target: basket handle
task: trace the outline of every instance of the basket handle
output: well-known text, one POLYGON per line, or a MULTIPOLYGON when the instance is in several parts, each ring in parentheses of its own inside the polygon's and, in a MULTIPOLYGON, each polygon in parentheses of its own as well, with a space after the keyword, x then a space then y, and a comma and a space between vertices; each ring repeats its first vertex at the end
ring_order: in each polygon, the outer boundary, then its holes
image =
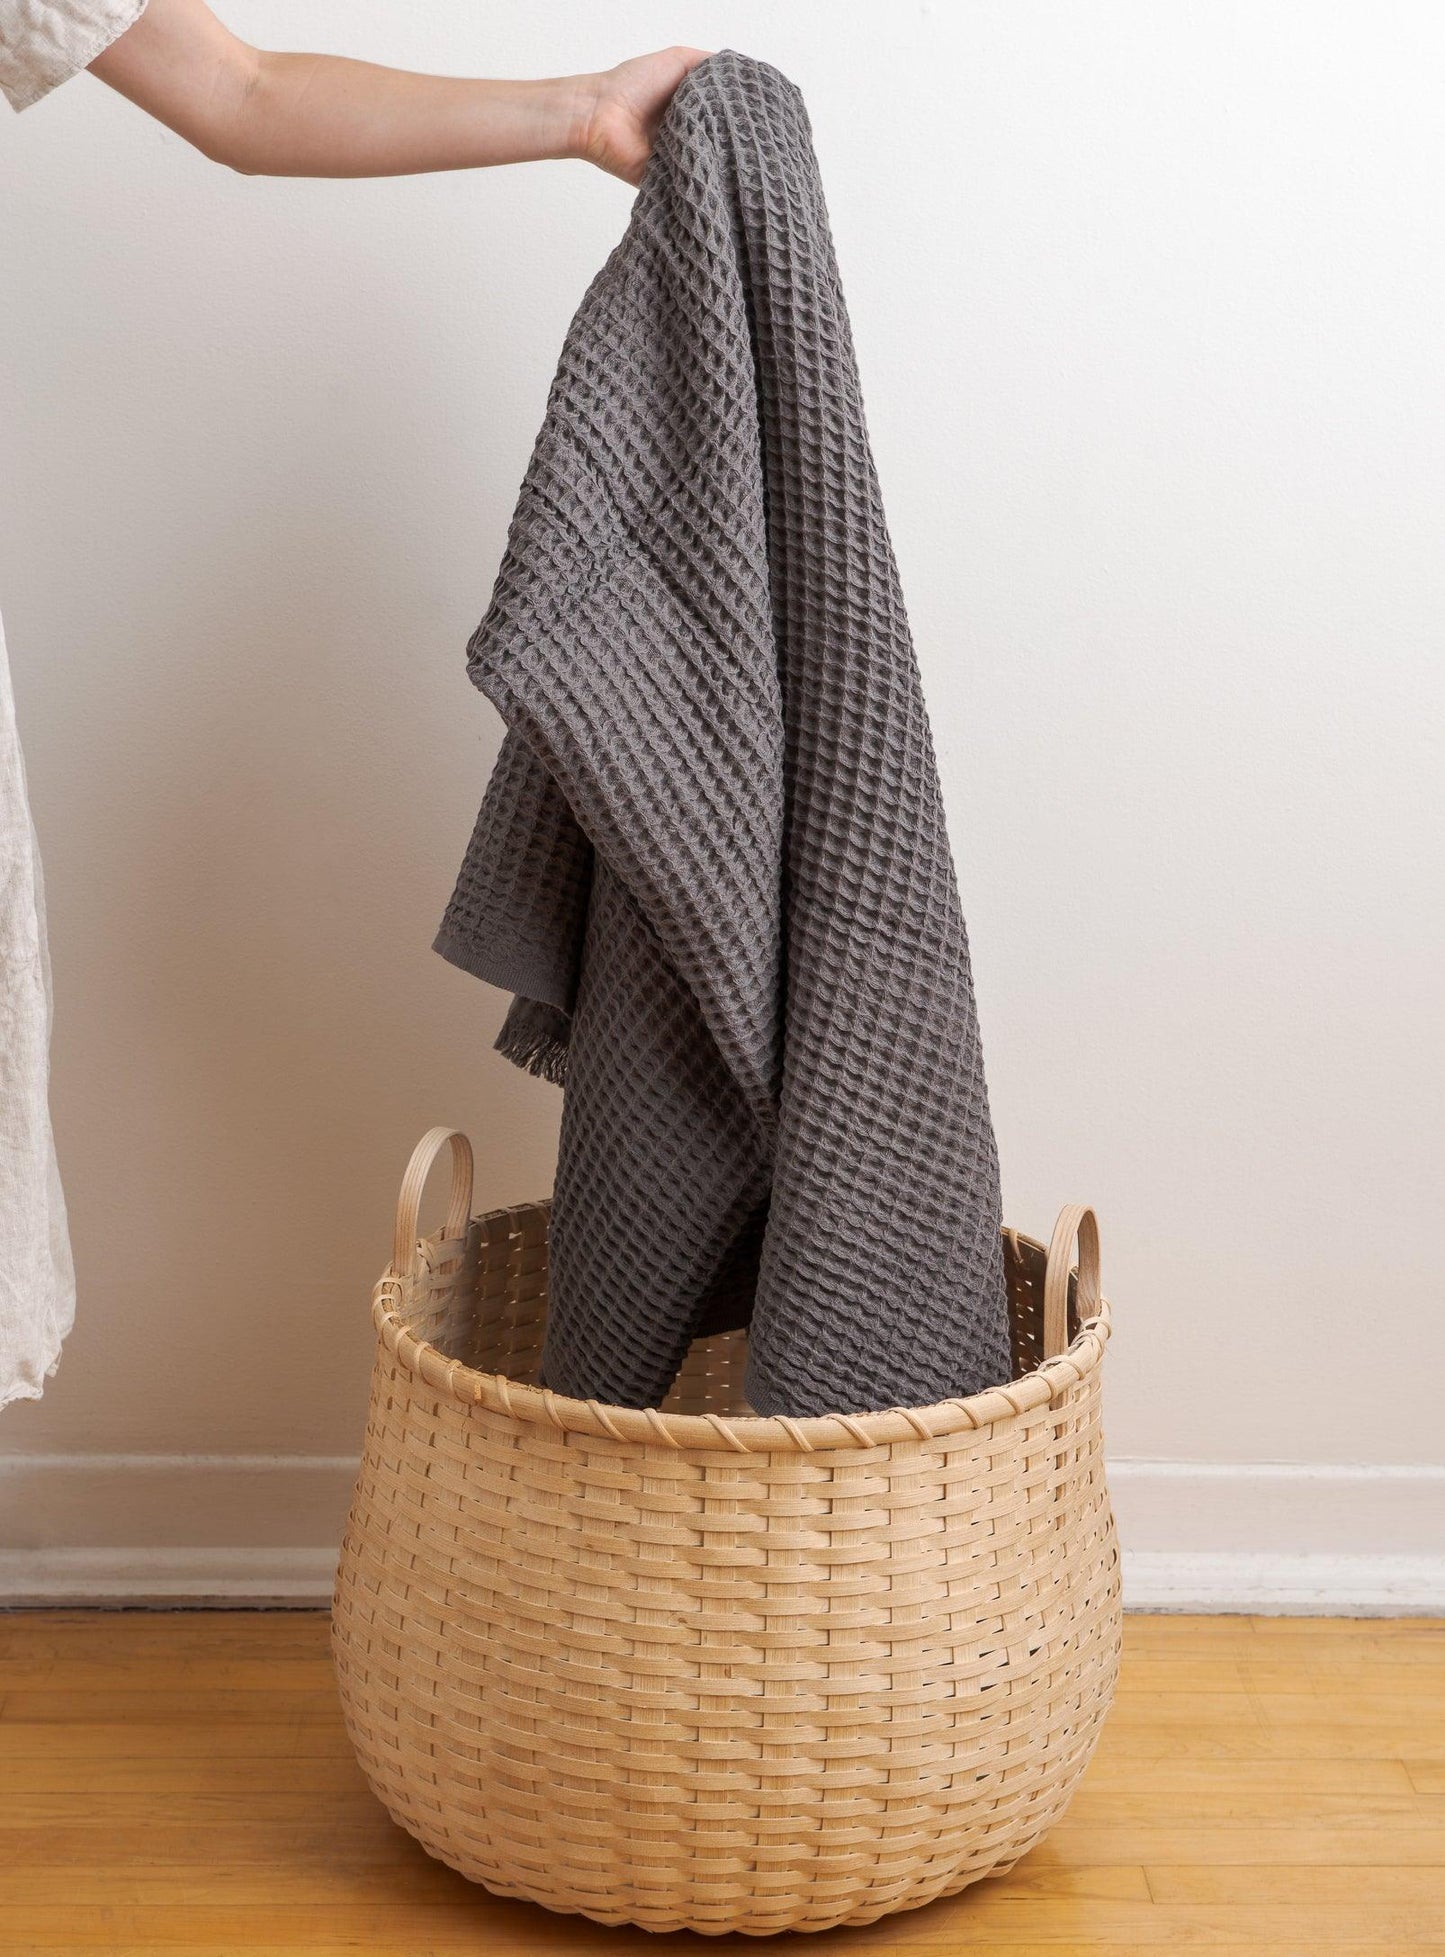
POLYGON ((451 1144, 451 1186, 444 1230, 447 1237, 464 1237, 470 1221, 473 1177, 473 1152, 467 1135, 442 1125, 429 1130, 416 1145, 403 1177, 398 1200, 393 1250, 393 1267, 399 1274, 409 1267, 417 1244, 420 1203, 428 1175, 443 1147, 451 1144))
POLYGON ((1070 1253, 1077 1239, 1079 1253, 1077 1294, 1078 1316, 1081 1322, 1094 1314, 1101 1302, 1099 1229, 1093 1208, 1083 1205, 1067 1205, 1060 1211, 1048 1250, 1045 1272, 1043 1346, 1046 1361, 1064 1352, 1068 1344, 1068 1288, 1071 1265, 1070 1253))

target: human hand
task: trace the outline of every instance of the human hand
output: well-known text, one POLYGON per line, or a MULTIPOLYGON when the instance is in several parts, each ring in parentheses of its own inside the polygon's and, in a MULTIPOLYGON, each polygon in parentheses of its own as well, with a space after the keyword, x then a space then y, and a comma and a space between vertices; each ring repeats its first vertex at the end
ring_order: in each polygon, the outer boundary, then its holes
POLYGON ((683 47, 675 47, 625 61, 609 71, 587 78, 577 154, 634 186, 640 182, 659 123, 679 84, 690 70, 706 57, 706 51, 683 47))

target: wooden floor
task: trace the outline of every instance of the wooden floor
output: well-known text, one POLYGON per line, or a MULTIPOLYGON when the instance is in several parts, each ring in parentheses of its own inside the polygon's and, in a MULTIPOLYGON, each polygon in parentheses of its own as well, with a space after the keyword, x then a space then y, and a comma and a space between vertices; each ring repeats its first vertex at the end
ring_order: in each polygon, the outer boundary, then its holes
MULTIPOLYGON (((553 1953, 704 1952, 745 1941, 613 1931, 490 1897, 429 1858, 382 1814, 354 1766, 337 1711, 321 1613, 56 1613, 0 1614, 0 1943, 5 1952, 222 1953, 553 1953)), ((1445 1950, 1445 1622, 1129 1618, 1123 1684, 1100 1751, 1064 1823, 1010 1875, 910 1915, 807 1939, 808 1953, 1129 1952, 1369 1953, 1445 1950)))

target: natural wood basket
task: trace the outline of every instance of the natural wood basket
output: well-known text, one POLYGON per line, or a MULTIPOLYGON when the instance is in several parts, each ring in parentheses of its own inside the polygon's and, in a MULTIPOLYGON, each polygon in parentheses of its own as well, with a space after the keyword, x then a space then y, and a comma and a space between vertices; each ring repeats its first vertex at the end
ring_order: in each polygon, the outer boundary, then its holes
POLYGON ((1111 1318, 1098 1287, 1098 1233, 1091 1210, 1065 1209, 1049 1247, 1005 1233, 1017 1375, 1008 1387, 922 1409, 792 1420, 739 1414, 744 1334, 698 1342, 664 1409, 642 1412, 564 1398, 533 1388, 546 1302, 548 1206, 532 1203, 471 1219, 471 1149, 462 1135, 436 1128, 419 1144, 403 1183, 392 1263, 375 1290, 376 1354, 365 1448, 342 1550, 333 1611, 333 1649, 348 1729, 370 1783, 393 1817, 433 1854, 492 1890, 612 1924, 760 1934, 857 1924, 949 1894, 1012 1865, 1057 1821, 1091 1754, 1114 1689, 1121 1635, 1118 1555, 1103 1466, 1099 1370, 1111 1318), (428 1168, 449 1141, 454 1165, 449 1216, 440 1234, 417 1241, 418 1203, 428 1168))

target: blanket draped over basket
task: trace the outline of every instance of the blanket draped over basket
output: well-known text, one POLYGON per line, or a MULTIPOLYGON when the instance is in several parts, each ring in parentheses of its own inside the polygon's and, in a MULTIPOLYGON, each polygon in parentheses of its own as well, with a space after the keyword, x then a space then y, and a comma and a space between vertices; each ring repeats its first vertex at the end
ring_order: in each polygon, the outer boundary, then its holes
POLYGON ((727 51, 696 67, 673 98, 623 239, 591 286, 568 334, 490 605, 469 647, 469 670, 508 728, 435 948, 461 968, 517 994, 497 1045, 507 1056, 566 1087, 550 1232, 550 1302, 541 1379, 562 1394, 634 1407, 660 1405, 693 1338, 749 1324, 748 1403, 763 1415, 799 1415, 930 1404, 997 1386, 1010 1374, 998 1179, 967 946, 926 710, 866 431, 855 360, 807 118, 797 89, 772 68, 727 51))

